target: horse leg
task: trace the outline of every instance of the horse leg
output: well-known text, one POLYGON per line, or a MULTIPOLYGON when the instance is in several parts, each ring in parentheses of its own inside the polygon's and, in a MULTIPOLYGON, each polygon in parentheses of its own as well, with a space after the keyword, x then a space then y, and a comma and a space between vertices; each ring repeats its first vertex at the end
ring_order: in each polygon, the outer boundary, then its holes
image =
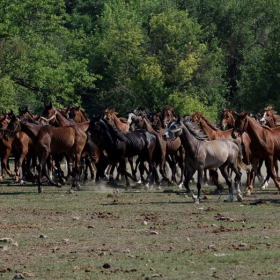
POLYGON ((228 186, 229 192, 229 196, 227 200, 224 201, 227 202, 232 202, 233 200, 233 195, 232 182, 230 177, 228 173, 228 166, 226 163, 219 167, 220 170, 222 175, 226 181, 226 182, 228 186))
POLYGON ((280 184, 277 179, 277 177, 275 173, 275 169, 274 165, 275 163, 275 159, 272 155, 268 157, 265 161, 265 162, 267 169, 268 175, 270 175, 270 176, 273 180, 278 190, 280 190, 280 184))
POLYGON ((11 151, 11 149, 6 149, 5 154, 2 160, 2 166, 9 176, 9 177, 13 177, 14 176, 13 172, 9 170, 9 159, 11 151))
POLYGON ((241 183, 241 178, 242 174, 240 170, 238 169, 236 165, 232 165, 231 169, 235 174, 236 175, 234 180, 235 182, 235 186, 237 197, 237 201, 241 202, 243 201, 243 197, 242 196, 240 187, 241 183))
MULTIPOLYGON (((218 171, 217 169, 213 169, 209 170, 210 177, 212 177, 212 179, 217 188, 216 187, 215 193, 220 193, 220 191, 222 191, 224 189, 221 183, 220 183, 218 171)), ((206 173, 206 170, 205 171, 206 173)))
POLYGON ((185 174, 184 187, 186 188, 187 192, 187 196, 191 196, 193 199, 195 203, 197 199, 197 196, 195 196, 193 191, 189 189, 189 184, 192 179, 195 172, 195 169, 187 167, 185 169, 185 174))
POLYGON ((197 197, 195 201, 196 204, 199 204, 200 200, 201 189, 203 178, 204 167, 203 166, 199 166, 198 170, 197 171, 197 189, 198 193, 197 197))
POLYGON ((252 156, 251 161, 251 165, 252 167, 250 175, 250 180, 249 185, 246 186, 246 190, 245 195, 251 195, 251 193, 254 187, 255 179, 257 172, 259 161, 258 157, 252 156))

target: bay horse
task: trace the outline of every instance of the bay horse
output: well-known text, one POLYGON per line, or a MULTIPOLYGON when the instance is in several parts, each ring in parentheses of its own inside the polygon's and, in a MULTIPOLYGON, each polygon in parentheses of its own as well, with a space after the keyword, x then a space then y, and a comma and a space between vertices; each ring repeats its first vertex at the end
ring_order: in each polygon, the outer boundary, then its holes
POLYGON ((235 125, 235 120, 232 113, 232 110, 225 108, 222 113, 220 119, 220 124, 221 130, 227 130, 233 128, 235 125))
POLYGON ((66 154, 74 163, 74 172, 75 174, 72 185, 71 190, 79 187, 80 161, 82 152, 86 143, 87 137, 86 133, 74 125, 69 126, 57 127, 46 125, 39 125, 31 119, 27 119, 13 115, 7 127, 4 132, 4 138, 7 140, 13 137, 17 132, 22 131, 30 137, 34 143, 36 148, 36 153, 38 157, 39 163, 37 167, 38 171, 38 193, 43 192, 41 179, 43 170, 51 184, 60 187, 62 186, 58 183, 54 182, 45 169, 45 165, 47 158, 53 154, 66 154))
POLYGON ((252 172, 252 176, 250 184, 248 188, 247 194, 250 195, 253 189, 254 185, 254 181, 259 162, 259 160, 264 160, 267 170, 266 182, 270 176, 272 178, 278 190, 280 190, 280 184, 277 179, 275 172, 275 165, 279 157, 280 151, 280 128, 272 129, 266 126, 263 126, 257 121, 253 118, 249 116, 247 112, 243 112, 239 114, 235 112, 237 116, 235 123, 236 127, 245 131, 249 134, 251 141, 251 156, 252 172))
POLYGON ((180 136, 183 145, 188 154, 185 158, 186 168, 184 185, 187 191, 194 199, 195 203, 199 203, 200 199, 201 186, 204 169, 215 169, 219 168, 228 186, 229 192, 229 196, 226 202, 233 202, 233 196, 232 181, 227 171, 227 167, 230 166, 236 176, 235 179, 235 186, 237 194, 237 200, 242 202, 243 198, 240 189, 241 173, 238 168, 242 168, 246 170, 250 170, 250 166, 246 165, 242 162, 241 152, 241 148, 238 142, 223 138, 210 141, 206 141, 207 137, 201 129, 193 122, 188 118, 184 120, 179 118, 172 122, 163 135, 163 139, 167 140, 170 139, 175 139, 180 136), (197 198, 189 188, 189 183, 196 170, 197 172, 197 189, 198 193, 197 198))
MULTIPOLYGON (((53 106, 52 102, 49 103, 51 104, 48 104, 44 103, 44 109, 42 113, 42 115, 40 119, 43 123, 52 125, 57 127, 62 126, 72 126, 72 125, 76 126, 84 132, 88 131, 90 121, 87 121, 79 123, 80 122, 75 122, 74 120, 68 119, 57 109, 53 106)), ((86 144, 85 151, 83 151, 82 162, 86 161, 86 165, 84 169, 84 178, 86 181, 87 177, 87 169, 88 167, 91 173, 91 178, 93 178, 94 174, 94 166, 98 159, 98 156, 95 150, 91 149, 94 148, 94 144, 90 143, 90 139, 88 139, 86 144)), ((68 169, 68 173, 67 177, 70 175, 71 171, 69 160, 68 158, 67 160, 68 169)), ((56 165, 59 165, 58 161, 56 165)), ((59 159, 56 160, 59 161, 59 159)))

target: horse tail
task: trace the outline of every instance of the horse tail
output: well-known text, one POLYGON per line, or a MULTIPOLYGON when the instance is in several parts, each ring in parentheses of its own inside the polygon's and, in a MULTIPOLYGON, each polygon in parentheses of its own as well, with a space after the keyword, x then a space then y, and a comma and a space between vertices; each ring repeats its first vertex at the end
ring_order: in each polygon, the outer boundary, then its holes
POLYGON ((243 155, 242 151, 243 147, 240 144, 236 139, 233 139, 233 141, 238 147, 238 151, 237 164, 238 168, 243 169, 246 171, 251 171, 251 164, 248 165, 243 162, 242 159, 243 155))

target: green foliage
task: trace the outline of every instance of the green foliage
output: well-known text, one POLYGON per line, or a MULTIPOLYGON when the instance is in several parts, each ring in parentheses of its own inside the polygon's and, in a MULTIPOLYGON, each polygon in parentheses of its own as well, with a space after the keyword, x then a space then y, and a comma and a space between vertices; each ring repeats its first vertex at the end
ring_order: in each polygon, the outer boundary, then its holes
POLYGON ((207 106, 200 102, 197 97, 194 97, 189 94, 185 92, 181 93, 175 92, 174 93, 169 95, 168 102, 168 104, 172 104, 175 112, 179 115, 182 116, 187 115, 191 115, 196 112, 203 112, 204 115, 211 121, 216 122, 218 119, 219 114, 217 106, 215 104, 211 106, 207 106))
POLYGON ((115 108, 124 114, 127 109, 144 106, 153 111, 160 111, 164 105, 173 101, 180 112, 197 108, 213 120, 223 108, 228 107, 238 110, 258 111, 269 104, 280 110, 279 83, 280 2, 275 0, 225 1, 218 0, 208 1, 184 0, 94 0, 62 1, 64 0, 14 1, 0 0, 0 45, 1 49, 0 58, 1 99, 3 108, 7 105, 16 108, 25 103, 40 113, 44 101, 52 101, 56 106, 78 105, 82 104, 89 114, 100 113, 107 107, 115 108), (191 102, 187 108, 184 104, 184 95, 191 102))

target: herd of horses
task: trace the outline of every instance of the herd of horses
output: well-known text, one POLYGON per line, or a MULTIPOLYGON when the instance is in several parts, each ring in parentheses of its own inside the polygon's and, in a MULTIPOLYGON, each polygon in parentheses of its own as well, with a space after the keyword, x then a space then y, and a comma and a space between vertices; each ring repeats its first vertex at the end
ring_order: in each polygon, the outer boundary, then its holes
POLYGON ((246 171, 247 178, 245 195, 250 195, 254 187, 256 175, 261 180, 261 165, 265 163, 267 174, 261 185, 264 190, 270 177, 274 182, 276 187, 280 190, 280 184, 277 179, 278 167, 277 163, 280 158, 280 118, 272 107, 267 107, 260 116, 252 116, 246 112, 238 113, 225 108, 222 113, 219 125, 211 123, 202 113, 198 112, 191 115, 177 116, 171 106, 164 106, 161 112, 147 112, 145 108, 140 107, 128 111, 126 118, 117 117, 118 113, 113 109, 106 109, 102 114, 89 119, 80 107, 72 106, 61 109, 55 108, 52 103, 46 104, 40 116, 33 115, 28 108, 19 109, 19 114, 15 115, 12 111, 3 113, 0 119, 1 134, 0 139, 1 179, 7 174, 17 182, 25 180, 37 180, 38 192, 42 192, 42 177, 45 176, 50 184, 59 187, 71 176, 72 184, 70 192, 80 188, 80 179, 88 180, 88 171, 96 182, 103 180, 108 176, 110 181, 117 179, 121 176, 125 177, 126 187, 129 188, 131 180, 144 184, 148 188, 152 186, 159 188, 162 180, 166 181, 170 184, 177 184, 180 188, 184 185, 188 195, 192 196, 195 202, 199 204, 202 185, 207 183, 207 169, 218 191, 223 189, 219 179, 219 169, 228 186, 229 196, 226 201, 230 202, 234 201, 233 188, 234 184, 238 201, 242 201, 241 182, 242 169, 246 171), (197 173, 197 195, 188 187, 196 171, 197 173), (10 171, 9 158, 12 152, 15 159, 15 172, 10 171), (63 159, 67 164, 67 175, 61 167, 63 159), (167 164, 172 172, 170 176, 166 170, 167 164))

